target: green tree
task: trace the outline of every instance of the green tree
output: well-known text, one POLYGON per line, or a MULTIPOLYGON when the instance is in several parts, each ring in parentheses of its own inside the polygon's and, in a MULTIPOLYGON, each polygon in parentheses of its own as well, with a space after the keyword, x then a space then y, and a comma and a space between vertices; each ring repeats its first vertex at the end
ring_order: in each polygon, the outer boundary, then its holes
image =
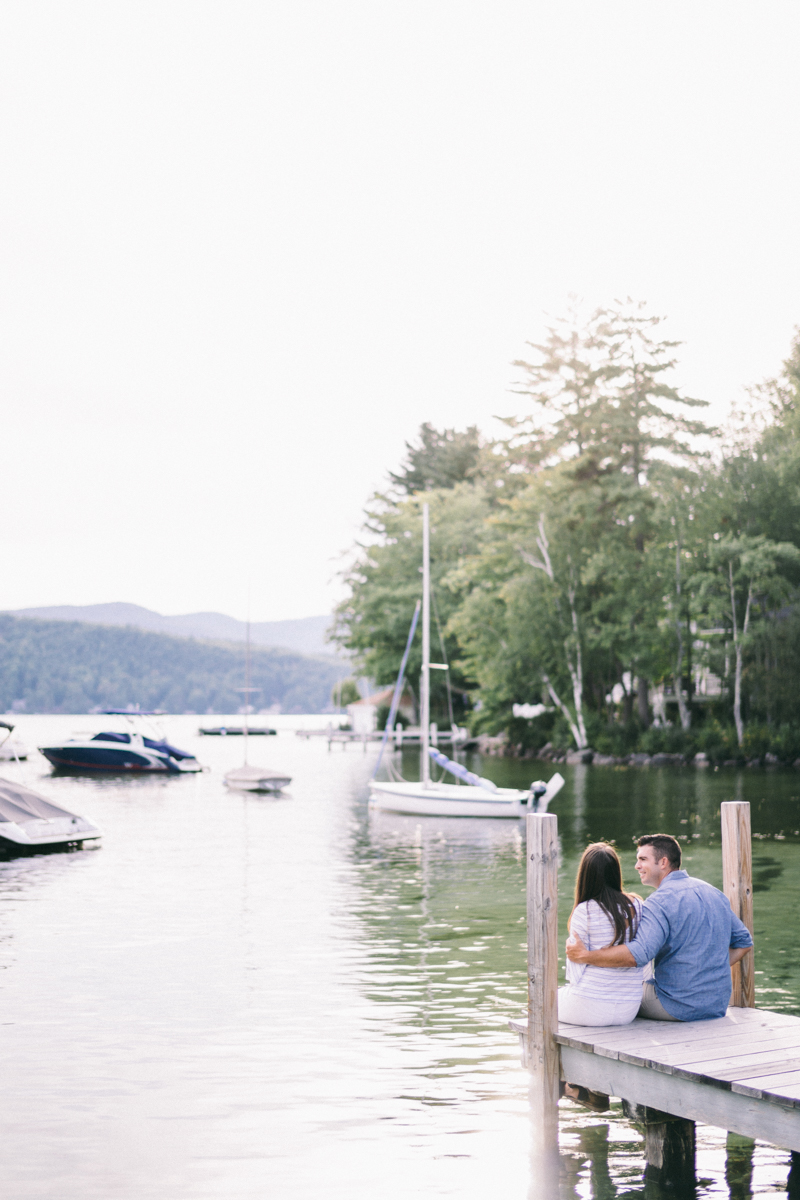
POLYGON ((587 553, 585 517, 568 475, 561 469, 535 481, 489 522, 494 536, 481 555, 447 580, 468 594, 450 625, 457 635, 468 671, 493 693, 494 703, 507 708, 514 702, 541 695, 545 702, 554 704, 565 719, 578 749, 588 745, 584 709, 584 614, 588 603, 582 574, 587 553))
POLYGON ((637 679, 640 724, 648 724, 648 679, 663 669, 664 639, 658 628, 663 611, 664 564, 658 552, 663 515, 655 475, 662 490, 671 468, 684 470, 699 457, 696 440, 715 432, 686 413, 707 403, 684 395, 668 379, 675 366, 675 342, 658 339, 657 328, 662 320, 631 303, 597 311, 582 328, 574 321, 550 328, 545 342, 531 346, 538 354, 530 361, 516 363, 526 374, 518 390, 534 401, 534 410, 528 417, 506 419, 514 431, 508 442, 510 458, 516 456, 519 466, 547 472, 561 461, 569 472, 575 493, 585 492, 579 505, 591 527, 595 549, 583 567, 594 596, 589 638, 618 662, 620 678, 628 671, 637 679))
MULTIPOLYGON (((463 597, 458 588, 444 587, 443 579, 470 555, 477 552, 485 535, 489 504, 482 486, 462 482, 453 487, 420 493, 396 503, 384 497, 375 497, 367 513, 366 529, 371 539, 359 547, 353 564, 344 577, 350 594, 336 609, 333 639, 355 656, 360 669, 380 686, 388 686, 396 679, 416 601, 421 596, 422 528, 422 503, 429 501, 431 522, 432 652, 452 663, 459 657, 455 637, 446 633, 447 623, 463 597)), ((450 714, 445 672, 434 672, 431 681, 431 706, 433 715, 440 721, 450 714)), ((470 683, 454 665, 448 675, 459 713, 470 683)), ((416 636, 406 674, 413 687, 421 669, 421 637, 416 636)))
POLYGON ((351 678, 346 679, 337 681, 331 692, 331 703, 336 707, 340 709, 345 708, 349 705, 357 702, 362 698, 355 680, 351 678))
POLYGON ((744 535, 737 538, 728 535, 709 546, 709 566, 701 580, 700 598, 706 611, 715 621, 722 621, 730 632, 734 653, 734 690, 733 713, 739 747, 743 745, 742 690, 743 659, 755 621, 766 616, 770 607, 781 603, 790 593, 792 585, 781 568, 800 564, 800 550, 791 543, 776 543, 761 535, 744 535))
POLYGON ((650 683, 672 686, 683 734, 710 712, 735 723, 740 746, 755 709, 777 722, 794 694, 797 656, 793 650, 800 571, 800 333, 779 377, 754 392, 750 409, 715 461, 701 451, 716 432, 696 418, 704 402, 687 396, 675 385, 676 343, 661 338, 660 320, 628 302, 595 313, 582 325, 573 317, 554 324, 518 365, 527 413, 506 419, 506 434, 496 442, 483 441, 473 428, 462 434, 425 425, 394 482, 394 496, 376 498, 369 511, 366 538, 348 578, 351 595, 338 613, 338 639, 358 656, 360 667, 386 684, 394 679, 420 583, 420 502, 425 494, 434 508, 434 592, 454 681, 483 703, 479 724, 502 729, 514 701, 542 699, 560 713, 558 729, 580 746, 621 715, 606 699, 616 683, 632 678, 621 716, 631 735, 647 726, 650 683), (699 653, 701 663, 730 680, 730 693, 693 710, 692 688, 699 653))
POLYGON ((447 489, 475 477, 478 473, 483 445, 476 426, 472 426, 464 431, 452 429, 437 430, 427 422, 420 427, 416 443, 406 442, 406 459, 398 473, 389 473, 390 481, 401 494, 410 495, 442 488, 447 489))

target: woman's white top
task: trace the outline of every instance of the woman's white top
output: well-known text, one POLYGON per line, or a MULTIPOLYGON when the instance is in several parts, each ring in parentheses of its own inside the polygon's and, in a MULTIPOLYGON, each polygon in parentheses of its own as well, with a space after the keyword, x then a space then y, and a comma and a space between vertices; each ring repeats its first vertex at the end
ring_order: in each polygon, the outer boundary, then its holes
MULTIPOLYGON (((622 1001, 641 998, 642 984, 646 971, 644 967, 608 968, 566 961, 566 973, 568 984, 578 993, 598 999, 622 1001)), ((603 949, 611 945, 615 937, 614 923, 594 899, 580 904, 574 909, 570 921, 570 935, 577 935, 589 950, 603 949)), ((642 902, 634 895, 633 900, 640 917, 642 902)), ((627 930, 625 942, 630 941, 631 931, 627 930)))

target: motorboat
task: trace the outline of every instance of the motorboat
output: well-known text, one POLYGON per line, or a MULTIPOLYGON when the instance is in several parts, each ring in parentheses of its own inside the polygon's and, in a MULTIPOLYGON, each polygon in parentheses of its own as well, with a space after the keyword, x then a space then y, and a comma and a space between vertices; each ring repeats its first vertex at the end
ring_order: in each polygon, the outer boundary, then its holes
POLYGON ((6 736, 0 744, 0 761, 23 761, 27 759, 28 753, 28 748, 18 739, 11 738, 15 726, 0 719, 0 729, 4 729, 8 731, 6 736))
POLYGON ((103 715, 116 715, 126 719, 128 729, 121 731, 105 731, 92 735, 78 736, 58 745, 40 747, 41 752, 54 767, 85 771, 189 773, 202 771, 202 767, 193 754, 174 747, 162 737, 146 735, 139 726, 140 719, 164 714, 153 712, 118 710, 107 710, 103 715))
POLYGON ((0 852, 5 858, 12 854, 26 854, 83 847, 87 843, 97 843, 103 834, 92 821, 61 807, 24 785, 0 778, 0 852))
POLYGON ((421 778, 419 782, 409 782, 401 778, 389 760, 388 764, 389 780, 380 780, 376 778, 392 729, 402 689, 404 674, 420 611, 419 600, 415 609, 387 721, 380 753, 370 783, 370 808, 400 813, 435 816, 519 818, 529 812, 543 812, 565 782, 561 774, 555 773, 549 781, 536 781, 527 789, 502 788, 470 771, 462 764, 448 758, 431 744, 430 699, 430 669, 449 670, 447 663, 430 663, 430 552, 429 507, 426 502, 423 506, 422 623, 422 667, 420 683, 421 717, 419 732, 421 778), (461 782, 431 779, 432 762, 461 782))
POLYGON ((291 782, 291 776, 267 768, 249 765, 244 765, 226 773, 224 778, 226 786, 232 789, 256 792, 279 792, 291 782))
POLYGON ((232 726, 220 726, 216 727, 201 727, 198 731, 200 735, 209 736, 276 736, 277 732, 274 728, 256 727, 232 726))

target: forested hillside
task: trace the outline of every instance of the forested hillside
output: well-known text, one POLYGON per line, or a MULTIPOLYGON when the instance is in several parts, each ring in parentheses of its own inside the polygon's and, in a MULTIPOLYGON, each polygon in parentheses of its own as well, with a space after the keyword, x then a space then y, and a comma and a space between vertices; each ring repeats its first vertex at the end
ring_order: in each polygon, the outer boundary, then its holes
MULTIPOLYGON (((136 630, 71 622, 22 619, 0 613, 0 711, 85 713, 93 709, 134 705, 176 713, 237 712, 243 702, 244 647, 198 641, 136 630)), ((262 690, 252 698, 256 709, 279 705, 283 712, 321 712, 329 705, 332 686, 340 672, 333 663, 279 651, 253 648, 251 663, 251 683, 262 690)))
MULTIPOLYGON (((556 323, 516 366, 519 413, 506 420, 506 436, 483 442, 475 429, 438 431, 425 424, 386 494, 374 496, 367 513, 366 537, 347 579, 350 595, 337 612, 337 637, 379 685, 394 679, 420 583, 421 504, 430 503, 432 571, 435 601, 432 654, 449 658, 456 718, 468 717, 474 730, 508 733, 509 744, 533 750, 547 742, 617 754, 635 751, 692 753, 702 749, 713 759, 794 761, 800 754, 800 335, 779 378, 765 382, 726 430, 710 429, 701 420, 705 403, 680 391, 674 343, 659 340, 658 321, 638 305, 596 312, 586 324, 556 323), (514 704, 543 704, 548 711, 529 721, 513 717, 514 704)), ((443 673, 434 673, 433 716, 447 720, 443 673)), ((408 672, 415 687, 420 665, 418 638, 408 672)))

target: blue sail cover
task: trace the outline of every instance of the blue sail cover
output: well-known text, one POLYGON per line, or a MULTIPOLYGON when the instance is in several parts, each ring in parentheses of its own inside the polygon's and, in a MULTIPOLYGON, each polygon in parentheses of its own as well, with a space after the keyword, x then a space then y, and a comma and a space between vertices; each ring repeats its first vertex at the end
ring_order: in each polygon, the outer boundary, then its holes
POLYGON ((461 764, 450 759, 434 747, 429 747, 429 754, 432 760, 452 774, 470 785, 479 787, 490 792, 497 792, 497 786, 492 781, 476 775, 461 764))

